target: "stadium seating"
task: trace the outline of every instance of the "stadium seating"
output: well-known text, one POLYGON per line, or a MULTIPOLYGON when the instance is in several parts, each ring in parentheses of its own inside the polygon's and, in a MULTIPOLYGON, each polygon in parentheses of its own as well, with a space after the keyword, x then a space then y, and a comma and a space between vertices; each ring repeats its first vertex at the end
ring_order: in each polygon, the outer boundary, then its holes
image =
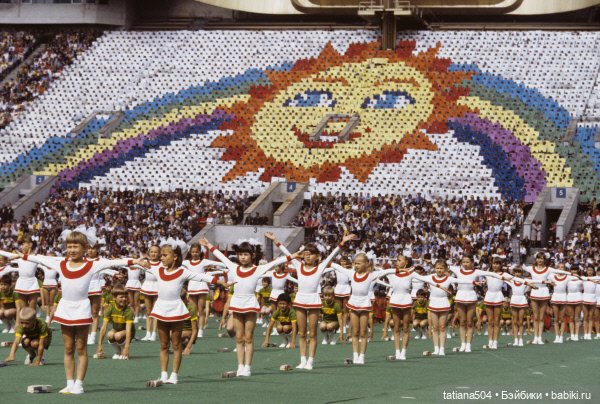
POLYGON ((501 197, 532 202, 544 186, 580 186, 585 199, 594 196, 598 189, 598 165, 588 143, 568 148, 561 143, 572 120, 591 110, 586 101, 594 92, 600 58, 587 50, 596 49, 600 35, 593 32, 484 32, 479 31, 404 32, 399 35, 399 51, 394 55, 375 52, 376 31, 243 31, 107 32, 71 65, 46 93, 38 98, 20 118, 1 131, 0 182, 9 182, 25 171, 58 176, 60 187, 172 190, 176 188, 227 189, 260 192, 272 181, 309 181, 312 192, 343 192, 370 194, 403 194, 419 192, 425 195, 501 197), (345 144, 335 139, 344 122, 332 124, 325 138, 309 141, 310 131, 328 111, 363 114, 355 132, 345 144), (80 134, 70 133, 76 124, 97 111, 124 111, 125 118, 108 139, 96 135, 106 120, 94 118, 80 134), (352 82, 352 92, 340 90, 343 80, 352 82), (400 83, 400 89, 383 89, 388 82, 400 83), (399 67, 405 62, 412 68, 399 67))

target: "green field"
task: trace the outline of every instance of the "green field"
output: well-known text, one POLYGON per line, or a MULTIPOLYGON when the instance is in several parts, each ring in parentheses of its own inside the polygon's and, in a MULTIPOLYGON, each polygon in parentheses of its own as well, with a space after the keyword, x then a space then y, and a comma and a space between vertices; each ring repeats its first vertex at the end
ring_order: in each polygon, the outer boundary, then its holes
MULTIPOLYGON (((501 400, 502 389, 512 393, 518 391, 541 392, 543 399, 528 402, 550 402, 549 393, 570 390, 591 393, 591 400, 563 400, 559 402, 600 402, 600 390, 597 386, 600 367, 600 340, 540 346, 531 345, 520 348, 505 347, 512 337, 501 337, 499 351, 484 351, 480 347, 487 342, 485 336, 475 337, 473 354, 452 353, 450 349, 458 344, 457 337, 447 342, 447 357, 423 357, 421 352, 432 347, 429 340, 413 340, 409 347, 407 360, 403 362, 387 362, 384 356, 394 354, 393 342, 376 342, 369 344, 365 366, 344 366, 344 358, 352 356, 350 345, 324 346, 319 344, 314 371, 280 372, 280 365, 288 363, 296 366, 299 352, 276 348, 258 349, 255 355, 252 378, 221 379, 221 372, 236 369, 235 353, 216 353, 219 347, 234 347, 233 340, 217 337, 216 322, 211 318, 204 338, 198 341, 191 356, 184 358, 178 385, 151 389, 145 388, 145 381, 159 376, 158 343, 135 342, 132 346, 132 361, 91 360, 85 384, 86 393, 81 396, 63 396, 55 393, 65 385, 62 361, 62 341, 59 331, 54 331, 54 342, 47 355, 47 366, 35 368, 23 365, 24 351, 20 349, 15 363, 0 369, 0 387, 2 403, 66 402, 72 401, 114 403, 135 400, 140 403, 192 402, 227 403, 322 403, 345 402, 368 403, 432 403, 453 402, 444 398, 443 393, 489 391, 491 400, 469 400, 469 402, 520 402, 501 400), (50 384, 54 386, 51 394, 26 394, 26 387, 32 384, 50 384)), ((12 334, 0 334, 0 341, 11 340, 12 334)), ((0 348, 0 356, 6 357, 9 348, 0 348)), ((106 345, 104 351, 112 356, 112 347, 106 345)), ((273 337, 272 342, 280 343, 280 337, 273 337)), ((380 325, 376 330, 376 338, 381 334, 380 325)), ((257 335, 262 334, 263 328, 257 328, 257 335)))

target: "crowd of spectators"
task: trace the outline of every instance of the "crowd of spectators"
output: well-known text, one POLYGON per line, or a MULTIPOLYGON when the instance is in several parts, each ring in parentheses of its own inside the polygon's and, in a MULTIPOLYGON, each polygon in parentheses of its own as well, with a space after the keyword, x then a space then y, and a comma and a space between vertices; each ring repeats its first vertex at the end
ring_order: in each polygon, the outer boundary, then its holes
POLYGON ((380 258, 394 258, 401 254, 418 258, 429 257, 457 260, 464 254, 472 255, 481 262, 496 254, 511 256, 510 240, 519 232, 524 218, 522 203, 495 199, 485 200, 473 198, 427 200, 420 196, 351 196, 342 194, 325 196, 319 194, 311 197, 292 224, 307 227, 307 236, 332 249, 346 231, 356 234, 361 238, 355 249, 362 251, 372 251, 380 258))
POLYGON ((554 262, 564 262, 571 266, 575 266, 582 270, 588 265, 600 262, 600 209, 596 206, 595 199, 583 213, 583 222, 578 225, 565 239, 561 241, 549 236, 547 252, 552 258, 554 262))
POLYGON ((0 129, 5 127, 34 100, 45 92, 53 81, 61 75, 65 67, 73 62, 78 55, 90 47, 93 41, 97 38, 98 34, 92 31, 84 32, 58 33, 45 45, 45 49, 28 63, 20 67, 17 76, 0 88, 0 129))
POLYGON ((149 244, 162 238, 172 237, 189 240, 207 224, 237 224, 242 221, 244 210, 252 203, 249 195, 241 193, 190 191, 183 191, 152 193, 141 191, 103 191, 81 189, 77 190, 61 190, 52 195, 42 203, 35 206, 28 216, 19 221, 5 221, 0 228, 0 248, 6 250, 17 249, 20 238, 26 233, 31 234, 38 245, 38 250, 44 254, 60 253, 64 250, 59 236, 64 229, 72 229, 80 225, 96 228, 102 252, 106 256, 133 256, 145 252, 149 244))
POLYGON ((28 52, 36 44, 36 39, 32 33, 24 31, 19 31, 17 32, 0 32, 0 79, 3 78, 5 73, 14 65, 21 62, 26 56, 28 52))

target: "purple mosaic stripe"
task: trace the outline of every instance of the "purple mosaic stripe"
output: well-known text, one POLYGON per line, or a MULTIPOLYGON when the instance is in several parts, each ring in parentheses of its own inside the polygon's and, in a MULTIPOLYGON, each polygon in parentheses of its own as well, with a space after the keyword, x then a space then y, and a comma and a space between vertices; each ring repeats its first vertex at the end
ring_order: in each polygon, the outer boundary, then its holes
POLYGON ((179 121, 168 124, 141 134, 134 138, 123 139, 118 141, 112 149, 108 149, 96 154, 89 159, 81 162, 71 169, 64 169, 58 175, 58 179, 57 183, 61 183, 64 181, 70 181, 88 169, 105 163, 110 159, 121 154, 125 154, 133 148, 143 146, 145 140, 153 140, 164 134, 174 134, 186 129, 187 127, 207 123, 211 121, 232 116, 221 109, 218 109, 209 115, 204 114, 200 114, 192 118, 183 118, 179 121))
POLYGON ((526 192, 525 202, 534 202, 537 196, 546 184, 546 174, 541 165, 531 154, 530 148, 522 143, 512 132, 506 129, 499 123, 493 123, 472 113, 467 113, 464 118, 452 118, 451 120, 461 124, 469 126, 481 133, 487 134, 493 142, 501 147, 508 154, 510 163, 516 168, 517 172, 526 182, 524 188, 526 192))

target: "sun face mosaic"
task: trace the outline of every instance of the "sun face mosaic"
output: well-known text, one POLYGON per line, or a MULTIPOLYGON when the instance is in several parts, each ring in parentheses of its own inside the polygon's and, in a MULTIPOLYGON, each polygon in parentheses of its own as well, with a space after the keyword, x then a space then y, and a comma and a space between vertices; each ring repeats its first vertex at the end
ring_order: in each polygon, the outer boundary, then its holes
POLYGON ((409 150, 437 151, 438 147, 429 137, 433 134, 448 136, 460 143, 478 147, 481 162, 491 170, 494 183, 502 197, 532 202, 545 186, 578 186, 586 198, 595 197, 598 187, 599 165, 589 147, 580 145, 578 137, 573 145, 565 146, 562 140, 571 121, 570 113, 550 97, 544 96, 536 89, 481 70, 475 65, 460 65, 438 55, 443 43, 418 53, 415 41, 399 42, 396 51, 382 51, 378 42, 350 44, 343 54, 327 44, 316 58, 300 59, 264 69, 249 69, 243 74, 188 88, 125 111, 125 119, 109 139, 74 139, 54 147, 54 155, 32 160, 23 159, 19 169, 59 175, 58 187, 73 187, 137 157, 143 157, 148 151, 188 137, 192 134, 218 130, 226 132, 213 140, 209 147, 223 150, 221 161, 235 162, 217 182, 224 183, 238 179, 249 173, 260 172, 259 180, 268 183, 274 176, 300 182, 337 182, 345 168, 358 182, 368 181, 376 166, 402 162, 409 150), (314 136, 317 127, 324 122, 320 135, 314 136))

